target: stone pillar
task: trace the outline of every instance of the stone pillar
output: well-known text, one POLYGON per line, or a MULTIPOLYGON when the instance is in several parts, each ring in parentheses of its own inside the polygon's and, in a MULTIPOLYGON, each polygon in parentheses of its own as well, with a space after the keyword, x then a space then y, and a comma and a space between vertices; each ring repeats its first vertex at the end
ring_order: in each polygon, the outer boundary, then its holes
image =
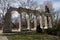
POLYGON ((20 33, 21 29, 21 19, 20 14, 18 19, 19 23, 19 28, 18 30, 20 33))
POLYGON ((29 15, 26 14, 26 18, 27 24, 27 29, 31 30, 30 29, 30 22, 29 15))
POLYGON ((49 28, 52 28, 52 24, 51 17, 47 17, 49 18, 49 28))
POLYGON ((40 28, 43 29, 42 20, 42 16, 39 16, 40 20, 40 28))
POLYGON ((8 32, 6 33, 11 32, 12 32, 11 21, 11 13, 9 13, 9 10, 5 15, 4 20, 3 31, 4 33, 8 32))
POLYGON ((47 26, 47 17, 45 16, 44 15, 45 25, 44 29, 45 29, 49 28, 47 26))
POLYGON ((37 26, 37 20, 35 14, 34 16, 34 30, 36 30, 37 26))

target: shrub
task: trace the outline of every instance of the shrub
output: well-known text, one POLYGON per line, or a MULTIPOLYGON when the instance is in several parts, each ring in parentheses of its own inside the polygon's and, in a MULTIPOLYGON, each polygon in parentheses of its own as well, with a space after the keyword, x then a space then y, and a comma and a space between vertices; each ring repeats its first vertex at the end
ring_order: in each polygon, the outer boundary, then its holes
POLYGON ((39 33, 42 33, 42 28, 41 30, 40 25, 39 26, 38 24, 37 29, 36 31, 39 33))
POLYGON ((46 33, 52 35, 56 35, 56 31, 53 29, 49 28, 45 30, 46 33))
POLYGON ((58 23, 56 29, 57 35, 60 36, 60 23, 58 23))

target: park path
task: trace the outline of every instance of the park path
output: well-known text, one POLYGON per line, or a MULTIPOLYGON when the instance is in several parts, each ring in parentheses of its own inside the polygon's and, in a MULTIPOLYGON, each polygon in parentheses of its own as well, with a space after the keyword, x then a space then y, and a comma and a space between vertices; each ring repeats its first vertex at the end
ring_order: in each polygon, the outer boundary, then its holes
POLYGON ((8 40, 7 36, 4 36, 4 33, 3 35, 2 30, 0 30, 0 40, 8 40))
POLYGON ((0 36, 0 40, 8 40, 6 36, 0 36))

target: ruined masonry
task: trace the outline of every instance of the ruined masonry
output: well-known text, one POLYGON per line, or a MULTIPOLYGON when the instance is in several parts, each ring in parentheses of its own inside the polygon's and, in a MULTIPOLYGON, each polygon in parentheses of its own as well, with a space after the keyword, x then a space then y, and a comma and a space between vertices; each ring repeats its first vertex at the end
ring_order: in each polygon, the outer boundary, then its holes
POLYGON ((38 24, 41 29, 45 29, 52 28, 52 18, 51 14, 47 11, 43 12, 40 12, 36 10, 33 10, 20 7, 21 8, 15 8, 9 7, 11 8, 7 9, 7 12, 5 16, 4 21, 3 32, 12 32, 17 30, 19 32, 23 31, 22 30, 35 31, 36 31, 38 24), (18 18, 19 22, 19 28, 15 30, 12 29, 11 24, 11 19, 10 21, 11 17, 11 11, 15 11, 13 10, 18 11, 19 15, 20 13, 19 18, 19 20, 18 18), (25 15, 26 19, 26 22, 24 23, 23 24, 22 17, 22 12, 26 12, 26 17, 25 15), (30 18, 30 14, 34 15, 34 19, 32 20, 34 20, 33 24, 31 24, 30 18), (38 22, 37 17, 38 16, 39 16, 39 20, 38 22), (24 26, 25 23, 26 26, 24 26), (37 23, 39 22, 39 24, 37 23), (30 25, 34 25, 32 26, 30 25))

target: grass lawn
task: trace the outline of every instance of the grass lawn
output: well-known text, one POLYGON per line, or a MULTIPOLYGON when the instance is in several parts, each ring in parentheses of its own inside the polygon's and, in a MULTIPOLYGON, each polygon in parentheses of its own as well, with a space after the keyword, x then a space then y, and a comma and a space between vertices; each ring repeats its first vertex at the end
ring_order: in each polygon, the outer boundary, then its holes
POLYGON ((60 40, 60 38, 56 36, 49 35, 45 34, 37 34, 39 33, 31 34, 25 34, 19 33, 21 34, 18 34, 14 35, 16 34, 10 35, 7 36, 9 40, 60 40))

